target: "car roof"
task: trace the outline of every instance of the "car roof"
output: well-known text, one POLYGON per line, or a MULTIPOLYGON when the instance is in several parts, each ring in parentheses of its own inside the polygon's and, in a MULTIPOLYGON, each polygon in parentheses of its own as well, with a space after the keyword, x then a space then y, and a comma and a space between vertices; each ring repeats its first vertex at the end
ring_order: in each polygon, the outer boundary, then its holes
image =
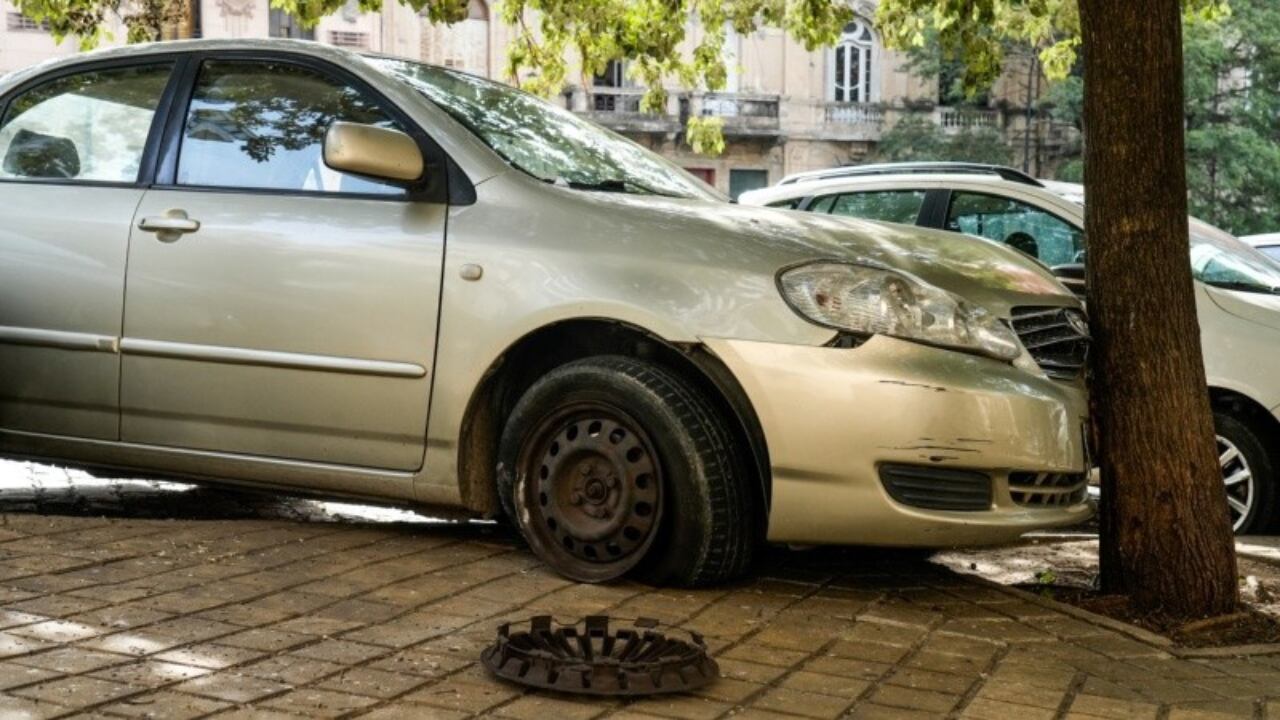
POLYGON ((28 79, 62 68, 98 62, 149 56, 215 51, 257 51, 295 54, 321 58, 340 63, 348 63, 360 59, 362 54, 346 49, 311 41, 276 38, 263 39, 202 39, 155 42, 107 48, 50 59, 0 77, 0 92, 28 79))
POLYGON ((1009 181, 1034 186, 1040 185, 1040 181, 1026 173, 1011 167, 985 163, 942 161, 917 161, 853 165, 795 173, 784 177, 777 185, 785 185, 816 180, 877 175, 957 173, 955 174, 980 174, 993 175, 1009 181))
POLYGON ((1006 181, 995 175, 938 173, 902 173, 816 179, 811 179, 745 192, 740 198, 740 203, 761 205, 783 200, 862 189, 872 186, 890 186, 909 185, 923 188, 940 187, 958 183, 998 186, 1004 184, 1030 187, 1006 181))
POLYGON ((1280 232, 1272 233, 1258 234, 1246 236, 1241 236, 1240 239, 1255 247, 1259 247, 1276 245, 1280 245, 1280 232))

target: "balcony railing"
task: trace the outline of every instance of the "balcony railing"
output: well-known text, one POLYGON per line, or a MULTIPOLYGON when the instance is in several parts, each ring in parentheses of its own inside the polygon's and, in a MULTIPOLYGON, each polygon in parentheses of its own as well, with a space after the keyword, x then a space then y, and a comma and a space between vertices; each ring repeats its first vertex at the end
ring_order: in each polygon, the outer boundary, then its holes
POLYGON ((945 130, 953 131, 979 129, 989 129, 998 130, 1000 126, 1000 112, 993 110, 982 110, 943 108, 937 108, 935 117, 937 124, 945 130))
POLYGON ((825 107, 825 122, 830 125, 865 126, 879 127, 883 124, 885 117, 884 109, 879 106, 863 103, 828 103, 825 107))
POLYGON ((669 111, 655 113, 644 111, 641 105, 645 90, 641 88, 594 87, 587 91, 580 87, 575 87, 565 93, 566 107, 612 129, 623 132, 672 133, 679 131, 680 125, 677 115, 669 111))
POLYGON ((724 133, 731 135, 777 135, 780 129, 780 98, 775 95, 763 95, 740 93, 709 93, 697 98, 698 115, 719 117, 724 120, 724 133))

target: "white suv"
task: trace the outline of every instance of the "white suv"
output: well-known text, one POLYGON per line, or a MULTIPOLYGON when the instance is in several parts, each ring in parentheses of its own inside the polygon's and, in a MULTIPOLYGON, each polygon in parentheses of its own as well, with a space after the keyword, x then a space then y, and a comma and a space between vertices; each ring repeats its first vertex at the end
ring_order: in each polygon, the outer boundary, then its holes
MULTIPOLYGON (((970 234, 1015 247, 1050 267, 1067 285, 1084 295, 1084 189, 1079 185, 1038 180, 1011 168, 961 163, 902 163, 841 168, 787 177, 777 186, 743 194, 739 202, 928 227, 970 234)), ((1280 482, 1280 378, 1269 361, 1280 349, 1280 265, 1223 231, 1192 218, 1190 246, 1198 312, 1222 466, 1234 528, 1241 533, 1261 531, 1277 525, 1277 486, 1280 482)))

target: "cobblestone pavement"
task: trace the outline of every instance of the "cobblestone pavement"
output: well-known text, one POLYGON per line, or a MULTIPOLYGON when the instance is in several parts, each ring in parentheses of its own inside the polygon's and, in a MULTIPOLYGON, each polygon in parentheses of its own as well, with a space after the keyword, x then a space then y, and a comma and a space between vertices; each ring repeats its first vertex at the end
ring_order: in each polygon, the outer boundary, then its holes
POLYGON ((770 551, 752 580, 704 591, 656 590, 632 584, 590 587, 559 580, 495 525, 435 522, 421 516, 148 482, 99 482, 47 468, 0 464, 0 477, 21 479, 0 491, 0 718, 52 717, 263 718, 329 717, 420 718, 756 718, 1191 718, 1244 717, 1280 719, 1280 656, 1192 662, 906 556, 864 550, 770 551), (707 634, 724 677, 695 695, 625 702, 592 702, 522 691, 489 678, 475 660, 501 620, 551 612, 565 619, 604 611, 620 617, 651 616, 707 634))

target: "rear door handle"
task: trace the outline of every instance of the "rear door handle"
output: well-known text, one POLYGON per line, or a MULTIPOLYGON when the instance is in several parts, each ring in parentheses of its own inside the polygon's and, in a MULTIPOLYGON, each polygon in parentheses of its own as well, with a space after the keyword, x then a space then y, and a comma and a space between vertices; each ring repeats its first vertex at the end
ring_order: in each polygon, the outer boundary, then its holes
POLYGON ((163 242, 173 242, 177 240, 184 234, 197 232, 201 225, 199 221, 190 219, 185 211, 178 209, 172 209, 167 211, 161 216, 144 217, 139 221, 138 226, 140 230, 156 233, 157 239, 163 242))

